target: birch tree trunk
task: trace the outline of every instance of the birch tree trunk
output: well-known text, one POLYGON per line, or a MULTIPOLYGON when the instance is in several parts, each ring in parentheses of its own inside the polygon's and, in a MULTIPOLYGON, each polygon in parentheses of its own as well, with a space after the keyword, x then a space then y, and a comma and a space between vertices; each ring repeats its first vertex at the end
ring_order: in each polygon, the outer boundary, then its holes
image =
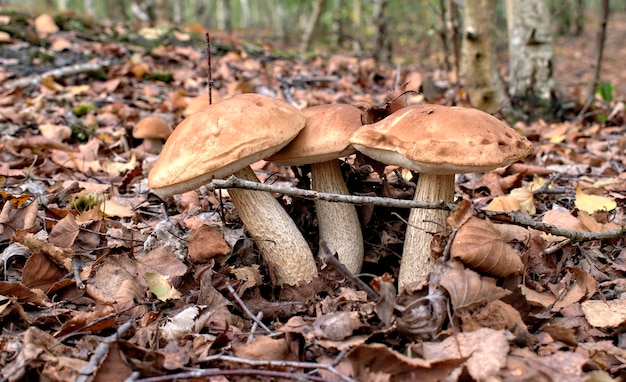
POLYGON ((373 7, 373 23, 375 27, 375 40, 372 57, 378 61, 383 60, 381 59, 391 60, 392 51, 390 40, 388 34, 389 30, 388 29, 386 13, 386 8, 388 4, 388 0, 375 0, 373 7))
POLYGON ((311 41, 316 27, 319 22, 322 12, 325 6, 326 0, 313 0, 313 8, 310 16, 305 24, 299 48, 299 52, 305 52, 310 49, 311 41))
POLYGON ((463 29, 462 53, 460 69, 460 75, 472 106, 489 113, 493 113, 499 110, 507 99, 497 68, 495 37, 496 33, 496 10, 497 0, 465 0, 465 23, 463 29))
POLYGON ((551 96, 554 86, 552 34, 551 30, 549 0, 506 0, 509 44, 510 95, 531 105, 538 105, 545 111, 550 105, 551 96))

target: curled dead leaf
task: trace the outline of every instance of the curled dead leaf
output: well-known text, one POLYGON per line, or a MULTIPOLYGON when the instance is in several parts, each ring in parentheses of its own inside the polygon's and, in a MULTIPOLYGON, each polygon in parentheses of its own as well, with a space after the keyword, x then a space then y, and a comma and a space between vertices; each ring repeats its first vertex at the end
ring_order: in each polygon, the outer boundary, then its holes
POLYGON ((452 270, 443 275, 440 282, 442 287, 448 291, 452 304, 455 309, 467 308, 472 306, 486 303, 497 300, 509 294, 511 292, 495 285, 495 280, 482 277, 477 273, 468 269, 462 270, 452 270))
POLYGON ((491 221, 472 217, 462 226, 458 230, 451 247, 451 255, 459 259, 468 266, 473 269, 484 272, 497 277, 505 277, 516 273, 521 270, 523 265, 520 257, 511 246, 505 243, 500 234, 493 226, 491 221))

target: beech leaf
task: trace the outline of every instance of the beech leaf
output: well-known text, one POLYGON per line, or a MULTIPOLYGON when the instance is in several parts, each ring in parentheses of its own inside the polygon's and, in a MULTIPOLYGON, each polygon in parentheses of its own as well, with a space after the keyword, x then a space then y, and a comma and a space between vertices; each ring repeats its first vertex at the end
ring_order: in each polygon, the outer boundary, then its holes
POLYGON ((452 304, 455 309, 467 308, 473 306, 497 300, 511 293, 511 292, 495 285, 495 280, 482 277, 477 273, 468 269, 462 270, 452 270, 443 275, 440 282, 442 287, 448 291, 452 304))
POLYGON ((522 269, 522 262, 520 257, 512 247, 505 243, 500 234, 493 226, 491 221, 472 217, 461 227, 458 230, 451 247, 451 255, 459 259, 470 268, 484 272, 497 277, 505 277, 518 272, 522 269))

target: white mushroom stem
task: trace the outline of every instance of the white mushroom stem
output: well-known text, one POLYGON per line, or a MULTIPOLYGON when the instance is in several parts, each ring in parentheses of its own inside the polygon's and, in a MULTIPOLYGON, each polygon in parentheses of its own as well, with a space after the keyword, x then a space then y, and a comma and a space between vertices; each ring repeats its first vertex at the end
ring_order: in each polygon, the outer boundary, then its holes
MULTIPOLYGON (((276 199, 270 193, 241 189, 230 189, 229 194, 235 206, 239 216, 258 247, 264 260, 274 269, 278 284, 296 285, 302 281, 309 282, 317 276, 317 269, 313 255, 306 241, 294 222, 276 199)), ((248 166, 234 174, 238 178, 250 181, 259 181, 253 170, 248 166)))
MULTIPOLYGON (((326 242, 332 253, 337 253, 339 261, 345 265, 349 271, 356 274, 360 272, 363 261, 364 248, 361 228, 355 205, 344 203, 335 203, 326 201, 316 200, 315 203, 320 239, 326 242)), ((343 178, 338 160, 333 160, 325 162, 315 163, 311 167, 312 188, 317 191, 336 194, 350 195, 348 189, 343 178)))
MULTIPOLYGON (((398 283, 401 290, 410 284, 419 280, 427 275, 432 269, 431 241, 434 233, 445 231, 448 212, 443 210, 417 209, 412 209, 409 215, 408 225, 405 236, 404 248, 401 263, 398 283)), ((454 198, 455 175, 439 175, 420 173, 413 201, 441 201, 452 202, 454 198)))

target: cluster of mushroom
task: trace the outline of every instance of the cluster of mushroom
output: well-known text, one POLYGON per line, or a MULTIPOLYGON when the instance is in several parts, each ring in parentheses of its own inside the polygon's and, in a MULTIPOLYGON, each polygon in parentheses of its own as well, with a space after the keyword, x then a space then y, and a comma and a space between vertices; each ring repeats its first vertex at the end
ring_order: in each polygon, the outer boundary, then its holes
MULTIPOLYGON (((214 179, 234 175, 241 179, 259 181, 249 165, 263 158, 286 166, 311 164, 312 187, 319 191, 342 194, 349 194, 336 159, 353 153, 352 147, 381 162, 400 166, 420 172, 415 200, 452 200, 454 195, 454 173, 485 171, 507 165, 530 154, 532 150, 530 143, 496 118, 477 110, 430 105, 407 106, 375 124, 361 125, 361 110, 351 105, 325 105, 299 110, 281 101, 255 94, 241 94, 211 105, 185 119, 168 139, 149 177, 149 185, 158 195, 171 195, 195 189, 214 179)), ((293 221, 274 197, 267 193, 241 189, 230 189, 229 193, 241 219, 257 245, 265 261, 274 268, 278 283, 295 284, 312 280, 318 272, 311 250, 293 221)), ((351 272, 359 273, 363 260, 363 240, 359 220, 354 205, 317 201, 316 207, 320 236, 351 272)), ((413 209, 409 219, 399 281, 402 286, 417 280, 430 271, 430 235, 445 226, 445 213, 413 209)))

